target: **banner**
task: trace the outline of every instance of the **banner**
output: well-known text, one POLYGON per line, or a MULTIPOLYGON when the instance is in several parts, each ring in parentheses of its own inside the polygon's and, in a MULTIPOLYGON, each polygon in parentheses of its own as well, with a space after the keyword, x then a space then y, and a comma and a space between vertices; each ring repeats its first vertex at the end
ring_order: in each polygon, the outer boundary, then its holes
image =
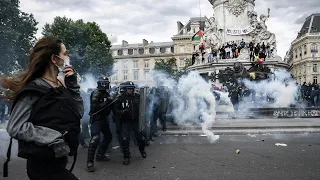
POLYGON ((229 35, 233 35, 235 36, 240 35, 244 35, 248 34, 254 30, 252 26, 250 26, 244 29, 239 29, 241 28, 237 29, 229 28, 227 30, 227 34, 229 35))

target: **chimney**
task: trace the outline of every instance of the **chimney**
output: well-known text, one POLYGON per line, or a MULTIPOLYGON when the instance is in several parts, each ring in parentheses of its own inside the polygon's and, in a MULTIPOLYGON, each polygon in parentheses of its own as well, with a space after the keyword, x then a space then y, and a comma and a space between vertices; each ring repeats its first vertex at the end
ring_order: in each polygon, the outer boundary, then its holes
POLYGON ((148 41, 145 39, 143 39, 143 46, 144 46, 148 45, 148 41))
POLYGON ((178 30, 178 34, 180 31, 184 26, 179 20, 177 23, 178 30))
POLYGON ((124 40, 123 39, 122 44, 123 47, 128 46, 128 42, 124 40))

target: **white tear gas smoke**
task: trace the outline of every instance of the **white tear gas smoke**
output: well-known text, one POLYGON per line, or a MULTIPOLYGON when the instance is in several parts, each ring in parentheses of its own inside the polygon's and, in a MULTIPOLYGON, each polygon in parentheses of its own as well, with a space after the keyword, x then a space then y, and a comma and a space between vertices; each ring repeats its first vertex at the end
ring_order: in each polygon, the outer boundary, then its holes
POLYGON ((95 89, 97 86, 97 81, 95 77, 93 75, 89 74, 86 74, 81 77, 80 87, 81 91, 84 91, 81 94, 83 100, 84 108, 84 114, 82 118, 82 123, 86 124, 88 123, 90 118, 89 118, 90 104, 90 96, 91 92, 87 90, 91 89, 95 89))
POLYGON ((81 77, 81 82, 79 83, 80 85, 80 89, 86 92, 88 91, 88 89, 96 88, 97 87, 97 83, 96 83, 97 81, 95 77, 93 75, 89 74, 86 74, 81 77))
POLYGON ((288 71, 280 69, 276 69, 273 74, 269 79, 257 82, 248 80, 248 79, 239 80, 239 82, 243 83, 246 88, 254 91, 256 95, 255 100, 256 103, 252 103, 252 97, 247 97, 240 101, 240 110, 245 110, 246 108, 250 108, 257 107, 257 103, 259 103, 258 107, 268 107, 272 108, 283 107, 288 107, 291 105, 296 103, 296 99, 298 95, 298 86, 294 80, 292 79, 290 74, 288 71), (271 98, 274 101, 270 101, 271 98))
POLYGON ((150 76, 156 84, 154 86, 163 86, 167 87, 169 91, 170 101, 172 103, 172 114, 177 124, 184 125, 190 123, 201 125, 202 130, 207 136, 211 143, 216 142, 219 138, 219 136, 213 134, 213 133, 210 129, 214 123, 215 117, 215 98, 212 92, 210 91, 211 85, 204 80, 197 72, 192 72, 180 78, 177 81, 169 77, 165 74, 157 71, 150 72, 150 76))

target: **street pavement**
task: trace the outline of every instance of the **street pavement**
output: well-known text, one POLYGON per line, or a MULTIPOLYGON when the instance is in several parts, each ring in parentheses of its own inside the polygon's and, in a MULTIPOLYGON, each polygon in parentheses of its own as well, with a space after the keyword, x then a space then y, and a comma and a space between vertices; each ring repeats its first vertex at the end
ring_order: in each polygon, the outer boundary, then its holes
MULTIPOLYGON (((74 172, 76 176, 83 180, 100 180, 104 179, 117 180, 221 180, 303 180, 311 180, 320 179, 320 152, 320 134, 312 134, 304 133, 302 134, 284 134, 246 135, 223 135, 215 144, 210 144, 206 137, 199 136, 173 135, 160 135, 147 149, 148 157, 145 159, 141 159, 138 149, 132 145, 132 163, 128 166, 122 165, 122 156, 118 148, 110 153, 111 162, 96 163, 97 169, 95 173, 89 173, 85 171, 86 153, 86 149, 79 147, 79 157, 74 172), (275 146, 276 142, 288 146, 275 146), (240 154, 235 153, 239 148, 240 154)), ((22 180, 27 179, 25 168, 25 160, 15 157, 14 156, 9 164, 9 176, 6 180, 22 180)), ((5 150, 8 143, 8 137, 1 133, 0 163, 3 165, 5 150)), ((2 167, 0 173, 2 176, 2 167)))

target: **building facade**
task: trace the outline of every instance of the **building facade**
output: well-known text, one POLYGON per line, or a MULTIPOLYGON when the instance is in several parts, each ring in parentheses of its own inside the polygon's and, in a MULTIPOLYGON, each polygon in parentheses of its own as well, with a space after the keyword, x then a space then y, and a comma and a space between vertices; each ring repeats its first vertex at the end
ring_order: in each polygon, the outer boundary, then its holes
POLYGON ((307 17, 296 39, 291 43, 291 47, 287 54, 287 61, 290 65, 290 71, 294 78, 301 84, 305 82, 308 83, 316 83, 316 84, 320 83, 320 58, 319 54, 320 40, 320 14, 313 14, 307 17))
POLYGON ((177 59, 176 63, 178 68, 184 68, 186 59, 190 59, 193 53, 198 47, 199 42, 195 42, 191 40, 192 36, 201 28, 203 28, 204 24, 204 18, 192 18, 184 25, 179 21, 177 22, 178 30, 177 34, 173 36, 171 42, 149 42, 143 38, 142 43, 130 44, 126 41, 122 41, 122 45, 112 45, 111 50, 112 55, 115 60, 115 63, 113 71, 113 75, 111 77, 111 83, 118 85, 123 82, 127 81, 131 81, 139 85, 147 85, 151 83, 150 78, 148 78, 148 73, 154 68, 156 60, 165 59, 169 59, 173 57, 177 59))

